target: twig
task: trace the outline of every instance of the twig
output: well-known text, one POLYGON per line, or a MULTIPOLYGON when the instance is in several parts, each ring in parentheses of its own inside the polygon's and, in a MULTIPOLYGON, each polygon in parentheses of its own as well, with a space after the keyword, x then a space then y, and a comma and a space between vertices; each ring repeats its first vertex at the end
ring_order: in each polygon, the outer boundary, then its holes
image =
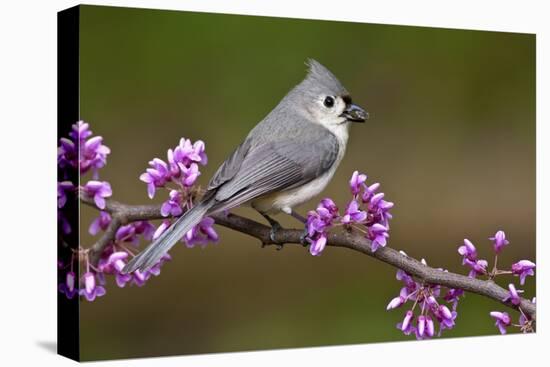
MULTIPOLYGON (((370 240, 356 233, 343 232, 337 233, 330 233, 328 237, 327 246, 344 247, 357 251, 396 267, 427 283, 438 284, 450 288, 458 288, 490 298, 528 315, 532 320, 536 320, 536 305, 530 301, 522 298, 520 304, 516 306, 510 302, 503 301, 508 294, 507 290, 501 287, 491 280, 483 280, 472 278, 459 274, 444 271, 430 267, 389 247, 382 247, 373 253, 370 240)), ((111 214, 112 221, 102 237, 91 247, 90 254, 92 262, 97 262, 103 249, 113 240, 117 230, 120 226, 134 221, 159 219, 164 218, 160 213, 160 205, 128 205, 112 200, 107 200, 105 210, 111 214)), ((282 229, 276 232, 273 241, 270 237, 271 228, 252 220, 233 214, 217 214, 212 216, 216 223, 231 229, 247 234, 260 240, 264 245, 301 244, 302 229, 282 229)), ((80 198, 81 202, 97 209, 92 199, 81 193, 80 198)))

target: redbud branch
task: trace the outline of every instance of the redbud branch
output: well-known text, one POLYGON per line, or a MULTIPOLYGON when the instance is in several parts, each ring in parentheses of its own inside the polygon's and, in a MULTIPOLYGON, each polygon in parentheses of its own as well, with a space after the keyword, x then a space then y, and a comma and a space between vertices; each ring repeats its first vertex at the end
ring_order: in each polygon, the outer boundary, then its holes
MULTIPOLYGON (((357 251, 396 267, 427 283, 440 285, 450 288, 457 288, 487 297, 526 314, 534 321, 536 317, 536 305, 527 299, 521 298, 519 305, 502 301, 508 296, 508 291, 491 280, 484 280, 468 277, 464 275, 444 271, 430 267, 389 247, 381 247, 376 252, 372 252, 371 241, 358 233, 342 231, 337 233, 329 233, 328 237, 327 246, 343 247, 357 251)), ((145 220, 151 220, 164 218, 160 213, 160 205, 129 205, 108 199, 104 210, 111 214, 112 220, 109 226, 103 235, 90 249, 90 260, 95 264, 104 248, 114 239, 116 232, 120 226, 130 222, 145 220)), ((265 225, 238 215, 218 213, 212 216, 216 223, 223 226, 259 239, 264 245, 301 244, 302 229, 282 229, 276 232, 273 241, 270 237, 271 228, 265 225)), ((97 209, 93 200, 81 192, 80 197, 81 202, 97 209)))

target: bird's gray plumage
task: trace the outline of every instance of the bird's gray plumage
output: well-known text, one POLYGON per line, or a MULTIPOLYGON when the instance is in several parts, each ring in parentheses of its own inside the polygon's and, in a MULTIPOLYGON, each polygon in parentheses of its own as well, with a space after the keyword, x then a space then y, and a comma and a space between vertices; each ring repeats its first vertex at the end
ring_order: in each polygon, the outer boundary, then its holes
POLYGON ((125 266, 124 272, 147 269, 153 265, 187 232, 205 216, 247 203, 256 198, 275 192, 283 191, 302 186, 322 175, 332 167, 341 148, 335 135, 322 125, 308 119, 307 103, 297 103, 297 101, 309 101, 321 94, 338 96, 347 95, 347 91, 330 71, 314 60, 308 60, 309 72, 305 79, 288 93, 274 109, 249 133, 247 137, 222 164, 208 183, 206 192, 201 202, 182 216, 155 241, 125 266))
MULTIPOLYGON (((338 152, 338 142, 332 133, 320 126, 309 126, 308 135, 299 137, 295 135, 279 141, 272 141, 250 147, 242 162, 232 178, 216 188, 215 201, 212 210, 222 210, 243 204, 260 195, 268 194, 275 190, 286 190, 306 183, 317 177, 331 167, 338 152)), ((296 120, 298 124, 312 124, 296 120)))

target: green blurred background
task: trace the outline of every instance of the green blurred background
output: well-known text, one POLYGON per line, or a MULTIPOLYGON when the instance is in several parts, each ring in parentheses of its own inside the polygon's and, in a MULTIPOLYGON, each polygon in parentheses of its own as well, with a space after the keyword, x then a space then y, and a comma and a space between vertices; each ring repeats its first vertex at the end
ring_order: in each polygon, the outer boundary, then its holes
MULTIPOLYGON (((100 177, 111 182, 116 200, 137 204, 148 203, 145 184, 137 180, 151 158, 161 157, 183 137, 205 140, 210 164, 203 168, 200 183, 204 185, 224 158, 306 73, 305 59, 313 57, 330 68, 371 116, 366 125, 353 126, 347 154, 324 196, 331 196, 342 208, 349 199, 347 181, 355 169, 368 173, 370 182, 380 181, 388 199, 396 203, 389 245, 436 266, 466 274, 456 250, 465 236, 474 241, 482 257, 491 257, 489 235, 504 228, 511 242, 498 263, 504 265, 523 258, 535 260, 535 35, 306 20, 88 6, 81 7, 81 116, 113 151, 100 177)), ((321 257, 314 258, 301 246, 261 249, 257 240, 217 226, 222 239, 218 245, 189 249, 182 245, 172 249, 173 261, 165 265, 160 276, 150 280, 146 286, 120 289, 110 282, 107 295, 91 303, 81 302, 81 353, 84 360, 408 340, 395 327, 406 310, 384 311, 387 304, 401 289, 392 267, 345 249, 327 248, 321 257)), ((459 303, 457 325, 443 337, 486 335, 498 332, 487 312, 504 307, 480 296, 469 295, 459 303)), ((86 246, 94 242, 85 229, 98 212, 83 207, 82 243, 86 246)), ((534 280, 529 279, 525 287, 528 298, 535 295, 534 280)), ((261 221, 261 217, 249 208, 235 211, 261 221)), ((300 208, 302 213, 316 206, 319 197, 300 208)), ((283 225, 298 226, 294 220, 279 216, 283 225)), ((505 286, 509 278, 498 281, 505 286)))

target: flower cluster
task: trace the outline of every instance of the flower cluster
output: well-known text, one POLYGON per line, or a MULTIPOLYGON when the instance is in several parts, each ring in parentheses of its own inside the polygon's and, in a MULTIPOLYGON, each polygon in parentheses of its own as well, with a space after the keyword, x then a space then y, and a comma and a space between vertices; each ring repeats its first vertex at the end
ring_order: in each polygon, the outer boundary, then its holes
MULTIPOLYGON (((193 207, 192 188, 200 174, 199 165, 207 165, 207 156, 205 152, 205 145, 203 141, 199 140, 193 143, 189 139, 181 138, 178 146, 167 151, 167 161, 155 158, 149 162, 150 167, 140 176, 140 180, 146 183, 148 196, 152 199, 156 193, 157 189, 162 188, 169 190, 169 197, 161 206, 161 215, 165 217, 178 217, 193 207)), ((205 245, 209 242, 218 242, 218 235, 213 227, 214 221, 211 217, 207 217, 185 234, 182 239, 189 248, 197 244, 205 245)), ((162 222, 154 233, 153 239, 157 238, 171 225, 171 221, 167 219, 162 222)))
MULTIPOLYGON (((397 272, 396 278, 404 283, 400 291, 399 295, 391 300, 387 306, 386 310, 391 310, 402 306, 408 302, 412 303, 412 307, 406 311, 403 321, 397 324, 397 328, 406 335, 414 334, 417 339, 428 339, 436 335, 436 331, 437 325, 440 325, 437 334, 439 337, 444 329, 450 329, 454 327, 457 314, 457 305, 459 298, 463 293, 461 290, 445 288, 439 285, 429 284, 417 281, 408 273, 400 269, 397 272), (452 305, 450 309, 444 302, 452 305)), ((422 259, 422 263, 426 265, 425 259, 422 259)), ((403 251, 402 256, 407 256, 403 251)))
MULTIPOLYGON (((513 324, 510 315, 506 312, 494 311, 490 312, 490 316, 496 321, 495 324, 501 334, 507 334, 507 328, 511 326, 518 327, 522 333, 534 332, 533 321, 521 311, 520 307, 520 314, 518 324, 513 324)), ((534 304, 536 303, 536 298, 533 298, 531 302, 534 304)))
POLYGON ((477 251, 475 247, 470 240, 464 238, 464 245, 460 246, 458 250, 459 254, 463 256, 462 264, 467 266, 470 268, 469 277, 476 278, 477 275, 487 275, 487 268, 488 264, 487 260, 477 258, 477 251))
POLYGON ((191 248, 197 244, 205 246, 209 242, 217 242, 219 238, 217 232, 213 229, 214 222, 213 218, 208 217, 204 217, 198 225, 195 226, 185 234, 184 238, 187 246, 191 248))
MULTIPOLYGON (((73 251, 69 261, 65 264, 60 260, 60 269, 63 279, 58 288, 67 298, 71 299, 78 295, 90 301, 102 296, 106 293, 105 286, 106 282, 105 275, 114 275, 117 285, 123 287, 128 283, 142 286, 150 278, 159 274, 161 265, 170 259, 169 255, 165 255, 161 260, 150 269, 143 272, 137 271, 131 274, 124 274, 120 272, 127 258, 135 256, 140 240, 151 241, 156 228, 148 221, 137 221, 118 227, 113 240, 103 250, 97 265, 92 264, 89 257, 89 250, 81 247, 73 251), (79 278, 74 266, 80 263, 85 272, 79 278)), ((109 182, 99 180, 99 169, 105 166, 110 149, 102 144, 103 140, 100 136, 93 137, 88 123, 80 121, 73 125, 68 138, 61 138, 58 153, 58 167, 68 175, 68 170, 74 170, 83 175, 91 171, 94 178, 78 188, 71 181, 63 181, 58 183, 58 195, 59 223, 62 233, 67 234, 72 231, 62 210, 69 199, 76 199, 75 193, 79 190, 94 200, 95 205, 101 210, 98 217, 91 222, 88 233, 95 235, 107 230, 112 220, 111 215, 103 210, 106 206, 106 198, 112 196, 112 189, 109 182)))
POLYGON ((139 287, 143 286, 148 279, 152 276, 158 276, 160 273, 160 267, 167 261, 171 260, 170 254, 166 254, 161 258, 159 262, 149 269, 145 271, 136 270, 136 271, 130 274, 126 273, 122 273, 122 270, 126 264, 127 260, 130 255, 127 251, 116 251, 101 259, 98 264, 98 269, 104 274, 115 275, 116 284, 120 287, 125 287, 127 283, 133 284, 139 287))
POLYGON ((310 244, 310 253, 314 256, 320 255, 326 245, 328 232, 334 226, 342 225, 348 228, 354 228, 364 233, 372 244, 372 251, 376 251, 380 247, 386 246, 389 235, 389 221, 392 217, 390 210, 395 204, 384 199, 385 193, 376 193, 380 186, 379 182, 370 185, 366 185, 367 175, 355 171, 350 180, 349 185, 352 197, 343 214, 340 215, 338 208, 332 200, 328 198, 323 199, 315 210, 308 213, 306 228, 307 234, 306 239, 310 244))
POLYGON ((311 243, 309 250, 312 255, 315 256, 319 255, 324 249, 327 241, 327 232, 339 216, 338 209, 334 202, 328 198, 324 198, 319 204, 315 211, 309 211, 306 224, 307 234, 307 241, 311 243))
MULTIPOLYGON (((157 238, 171 225, 170 219, 165 219, 157 228, 147 221, 137 221, 118 227, 112 241, 103 248, 97 264, 91 262, 88 249, 80 248, 74 252, 69 263, 60 267, 67 271, 64 280, 59 286, 59 291, 70 299, 78 294, 91 302, 105 294, 106 275, 113 276, 117 285, 123 287, 130 285, 143 286, 147 280, 160 274, 160 267, 171 258, 167 253, 158 262, 146 271, 137 270, 130 274, 123 274, 122 270, 127 262, 137 253, 140 241, 149 242, 157 238), (86 270, 78 281, 73 265, 80 262, 86 270)), ((193 143, 188 139, 182 138, 176 149, 168 149, 167 162, 156 158, 149 162, 150 167, 139 178, 147 184, 148 197, 153 198, 158 188, 165 188, 169 190, 169 198, 161 205, 161 214, 165 217, 173 217, 181 215, 192 207, 192 187, 200 174, 198 166, 207 164, 204 142, 200 141, 193 143)), ((81 176, 91 170, 94 177, 78 189, 92 199, 100 211, 98 217, 92 221, 89 227, 89 233, 94 236, 108 230, 113 218, 106 210, 106 199, 112 196, 112 189, 109 182, 99 180, 99 169, 105 166, 110 149, 104 145, 101 137, 93 137, 87 123, 80 121, 73 126, 68 138, 61 138, 58 157, 59 168, 79 169, 81 176)), ((214 219, 207 217, 182 237, 188 247, 218 241, 218 236, 213 227, 214 219)), ((78 190, 69 180, 58 183, 58 205, 61 209, 67 201, 68 195, 78 190)), ((62 228, 66 228, 68 224, 61 215, 60 222, 62 228)))
MULTIPOLYGON (((399 295, 391 300, 387 307, 387 311, 399 307, 409 302, 413 304, 412 308, 406 311, 403 321, 396 326, 407 335, 414 333, 418 339, 425 339, 434 336, 434 320, 440 324, 439 336, 442 330, 453 328, 457 314, 457 306, 459 299, 465 292, 461 289, 446 289, 445 294, 442 295, 443 286, 428 284, 416 281, 411 275, 400 269, 397 273, 397 279, 405 283, 399 295), (451 308, 445 305, 443 301, 448 303, 451 308)), ((498 230, 494 236, 490 237, 495 255, 494 268, 488 271, 488 260, 478 258, 478 251, 474 244, 468 239, 464 239, 462 245, 458 247, 458 252, 462 257, 462 262, 469 270, 468 276, 472 278, 483 276, 492 279, 497 276, 507 274, 519 277, 521 286, 525 283, 526 277, 534 275, 535 264, 528 260, 521 260, 511 265, 511 270, 501 270, 497 269, 498 256, 505 246, 509 244, 504 231, 498 230)), ((519 327, 522 332, 533 332, 533 321, 520 309, 521 300, 520 295, 524 290, 517 289, 511 282, 508 286, 508 295, 502 300, 518 307, 520 314, 518 324, 513 324, 511 317, 507 312, 491 311, 490 316, 496 320, 496 325, 502 334, 506 333, 508 327, 512 326, 519 327)), ((423 259, 422 263, 427 264, 423 259)), ((403 256, 407 255, 402 252, 403 256)))
MULTIPOLYGON (((510 242, 506 238, 505 231, 499 230, 489 239, 492 243, 493 250, 495 254, 494 266, 491 272, 487 270, 488 261, 484 260, 477 260, 477 251, 475 247, 469 240, 465 239, 463 246, 459 247, 458 253, 463 256, 463 263, 471 268, 469 276, 474 277, 477 275, 485 275, 492 279, 499 275, 511 274, 519 277, 521 285, 524 285, 527 276, 534 276, 535 263, 528 260, 521 260, 511 265, 510 270, 497 270, 498 256, 501 252, 510 242)), ((501 334, 505 334, 508 327, 513 326, 519 327, 522 332, 533 332, 532 321, 519 307, 520 315, 518 324, 513 324, 511 317, 508 313, 496 311, 490 312, 490 316, 496 320, 495 324, 499 330, 501 334)), ((517 307, 521 304, 520 294, 525 291, 517 289, 513 283, 508 283, 508 294, 503 300, 503 302, 508 302, 517 307)))
POLYGON ((72 193, 75 191, 75 187, 73 183, 70 181, 61 181, 63 182, 58 182, 57 187, 58 208, 60 209, 64 207, 67 201, 68 194, 72 193))
POLYGON ((181 138, 178 146, 174 149, 169 149, 167 153, 167 162, 157 158, 155 158, 149 162, 150 168, 147 168, 145 173, 140 176, 140 180, 147 184, 147 191, 150 198, 154 197, 157 188, 165 187, 170 181, 181 187, 188 188, 193 186, 200 173, 198 168, 198 164, 207 165, 207 157, 205 151, 205 144, 200 139, 193 144, 190 139, 181 138))
MULTIPOLYGON (((81 285, 79 294, 89 301, 93 301, 97 297, 103 296, 106 292, 105 287, 105 276, 110 275, 114 276, 116 283, 119 287, 124 287, 129 284, 141 287, 153 276, 159 275, 161 266, 172 258, 167 254, 162 257, 157 264, 145 271, 136 271, 130 274, 125 274, 121 272, 128 259, 134 256, 141 238, 147 242, 152 240, 155 228, 149 221, 137 221, 119 227, 115 233, 114 240, 103 249, 99 262, 95 267, 89 259, 88 250, 82 248, 72 261, 76 261, 76 257, 82 257, 86 271, 81 278, 81 285)), ((108 228, 112 220, 109 213, 100 210, 99 216, 90 224, 89 233, 95 235, 108 228)), ((66 282, 59 286, 60 291, 69 297, 73 295, 67 292, 74 288, 74 275, 71 268, 72 278, 68 274, 66 282)))
POLYGON ((62 169, 68 167, 79 169, 80 174, 85 174, 92 169, 94 178, 97 178, 99 169, 105 166, 108 154, 110 154, 110 149, 102 143, 104 139, 100 136, 91 137, 92 132, 89 128, 89 124, 83 121, 79 121, 72 126, 72 130, 69 134, 69 138, 61 138, 58 150, 58 167, 62 169))

